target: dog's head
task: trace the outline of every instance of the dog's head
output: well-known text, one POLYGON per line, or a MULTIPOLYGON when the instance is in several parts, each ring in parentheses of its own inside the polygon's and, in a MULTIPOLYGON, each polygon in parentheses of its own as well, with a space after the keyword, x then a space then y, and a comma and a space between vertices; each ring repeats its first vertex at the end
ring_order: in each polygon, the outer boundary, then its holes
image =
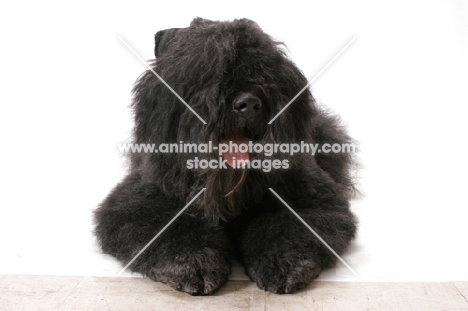
MULTIPOLYGON (((134 106, 136 123, 135 136, 136 143, 206 143, 210 141, 215 144, 232 141, 238 144, 251 141, 259 144, 289 143, 301 141, 310 141, 311 133, 310 122, 315 112, 314 101, 308 89, 302 92, 287 109, 282 112, 273 122, 269 123, 308 83, 304 76, 285 54, 283 45, 265 34, 254 21, 243 19, 227 22, 217 22, 196 18, 188 28, 175 28, 157 32, 155 36, 155 57, 153 68, 159 77, 149 70, 141 76, 134 89, 134 106), (179 96, 188 104, 189 108, 177 97, 179 96)), ((264 181, 274 179, 275 172, 266 173, 261 171, 226 169, 188 170, 185 164, 192 155, 178 153, 169 155, 155 154, 145 160, 139 158, 133 162, 145 164, 145 170, 153 170, 165 178, 163 189, 177 189, 169 185, 171 177, 179 180, 183 176, 184 183, 185 191, 194 193, 202 187, 206 187, 204 209, 215 210, 219 217, 235 213, 236 205, 246 205, 249 197, 258 196, 266 189, 264 181), (218 207, 205 207, 210 204, 218 207), (248 179, 253 174, 255 178, 248 179)), ((234 156, 249 160, 266 158, 264 154, 235 154, 227 152, 223 156, 229 163, 234 156)), ((210 154, 197 155, 201 158, 219 159, 218 151, 210 154)), ((276 158, 287 157, 283 154, 274 154, 276 158)))

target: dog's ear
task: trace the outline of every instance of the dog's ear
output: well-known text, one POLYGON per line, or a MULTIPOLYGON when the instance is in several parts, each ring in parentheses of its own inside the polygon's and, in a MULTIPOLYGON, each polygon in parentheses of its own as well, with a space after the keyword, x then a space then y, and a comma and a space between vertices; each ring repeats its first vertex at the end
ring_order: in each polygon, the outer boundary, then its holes
POLYGON ((173 40, 180 28, 171 28, 173 29, 168 29, 159 31, 156 33, 154 37, 155 43, 154 53, 156 58, 164 52, 170 42, 173 40))
POLYGON ((191 26, 207 24, 210 24, 215 23, 211 20, 206 19, 198 17, 194 19, 193 19, 190 25, 191 26))

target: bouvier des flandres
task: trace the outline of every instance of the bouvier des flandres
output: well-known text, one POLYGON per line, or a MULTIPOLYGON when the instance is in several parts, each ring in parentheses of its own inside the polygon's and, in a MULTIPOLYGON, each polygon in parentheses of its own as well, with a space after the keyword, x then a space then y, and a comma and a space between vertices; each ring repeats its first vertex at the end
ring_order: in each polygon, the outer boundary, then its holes
POLYGON ((272 123, 268 123, 309 83, 302 73, 285 54, 283 45, 264 33, 255 22, 245 19, 228 22, 218 22, 197 18, 186 28, 170 29, 157 32, 155 36, 155 61, 150 65, 162 81, 150 69, 141 75, 134 88, 133 106, 135 122, 134 143, 176 147, 185 144, 213 144, 231 144, 231 149, 223 153, 213 146, 207 153, 199 150, 163 152, 135 152, 131 154, 129 174, 112 191, 95 212, 95 231, 103 251, 115 257, 124 264, 129 263, 156 234, 190 201, 205 188, 204 192, 130 265, 130 269, 177 289, 195 295, 209 295, 228 280, 234 257, 242 263, 248 276, 262 289, 276 293, 289 293, 306 286, 325 269, 336 262, 336 257, 269 189, 273 189, 337 254, 344 251, 356 234, 356 220, 349 208, 349 200, 354 190, 350 172, 353 164, 352 154, 344 152, 318 152, 313 156, 306 145, 343 144, 352 142, 336 118, 324 112, 315 102, 309 90, 304 91, 272 123), (294 144, 309 151, 292 153, 294 144), (249 151, 235 149, 243 143, 249 146, 249 151), (169 86, 188 104, 192 111, 173 93, 169 86), (203 166, 203 159, 216 166, 203 166), (279 150, 265 152, 268 146, 279 150), (251 148, 254 144, 266 149, 251 148), (234 161, 236 157, 241 162, 238 166, 234 161))

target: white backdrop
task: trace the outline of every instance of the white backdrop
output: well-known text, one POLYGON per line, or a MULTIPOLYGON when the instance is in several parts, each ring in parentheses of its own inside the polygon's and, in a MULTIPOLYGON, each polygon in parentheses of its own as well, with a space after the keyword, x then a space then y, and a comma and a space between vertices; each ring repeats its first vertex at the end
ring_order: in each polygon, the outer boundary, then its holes
POLYGON ((125 174, 125 160, 118 152, 117 143, 128 141, 133 126, 129 107, 132 84, 145 68, 117 38, 122 37, 145 59, 153 58, 153 33, 162 29, 187 26, 195 16, 218 20, 227 20, 244 17, 255 20, 268 33, 287 44, 291 57, 308 77, 312 77, 354 36, 356 41, 311 85, 316 100, 342 116, 351 133, 360 143, 360 182, 363 195, 352 203, 360 219, 359 237, 344 258, 358 272, 356 277, 340 264, 322 275, 322 280, 468 280, 467 217, 466 189, 468 176, 465 114, 468 101, 468 6, 465 1, 381 1, 273 2, 236 1, 232 2, 136 2, 131 3, 83 1, 74 5, 57 2, 40 1, 0 5, 0 83, 0 138, 1 150, 0 173, 0 273, 79 275, 115 275, 121 267, 115 260, 100 253, 92 237, 91 212, 125 174))

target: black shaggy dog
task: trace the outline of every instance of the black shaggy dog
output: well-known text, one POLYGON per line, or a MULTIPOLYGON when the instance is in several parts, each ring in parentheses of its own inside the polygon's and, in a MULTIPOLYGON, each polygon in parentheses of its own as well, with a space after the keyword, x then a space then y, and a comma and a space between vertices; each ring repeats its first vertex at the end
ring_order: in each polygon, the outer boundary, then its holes
MULTIPOLYGON (((288 204, 339 254, 344 251, 356 234, 356 219, 350 211, 348 202, 354 189, 350 173, 353 163, 351 153, 300 153, 293 155, 278 152, 269 156, 261 152, 228 152, 221 156, 217 150, 210 153, 132 153, 129 175, 118 184, 95 212, 95 232, 103 251, 126 264, 192 199, 204 188, 204 192, 130 265, 130 269, 192 295, 209 295, 228 280, 232 260, 236 258, 243 264, 248 275, 262 289, 276 293, 289 293, 306 286, 320 274, 321 270, 335 263, 335 257, 284 205, 268 188, 272 188, 288 204), (236 168, 231 161, 235 157, 253 162, 279 160, 281 164, 268 171, 265 167, 236 168), (228 168, 190 168, 187 163, 194 158, 225 161, 228 168)), ((245 19, 228 22, 216 22, 198 18, 187 28, 160 30, 155 36, 155 57, 152 68, 204 120, 206 125, 173 94, 169 88, 149 70, 140 77, 135 86, 133 106, 135 119, 134 142, 159 145, 168 143, 251 142, 264 145, 290 143, 342 144, 352 142, 337 120, 318 108, 309 90, 304 91, 273 123, 267 124, 308 82, 301 72, 284 53, 282 45, 263 32, 255 22, 245 19)))

